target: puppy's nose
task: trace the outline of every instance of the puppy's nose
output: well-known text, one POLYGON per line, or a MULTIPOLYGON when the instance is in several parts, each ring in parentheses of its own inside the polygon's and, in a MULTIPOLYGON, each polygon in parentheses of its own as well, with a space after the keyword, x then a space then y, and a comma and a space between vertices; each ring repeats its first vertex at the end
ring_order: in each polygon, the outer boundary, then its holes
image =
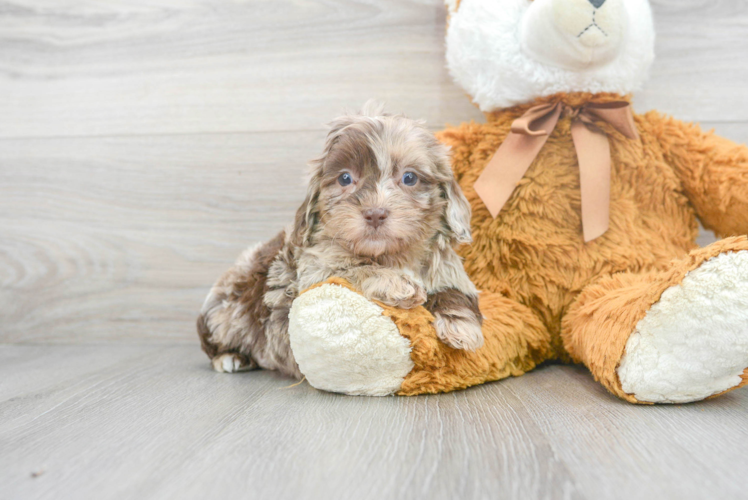
POLYGON ((363 212, 363 215, 368 225, 377 228, 383 224, 387 218, 389 214, 388 210, 381 208, 374 208, 372 209, 368 209, 363 212))
POLYGON ((595 8, 599 8, 604 4, 606 0, 588 0, 595 8))

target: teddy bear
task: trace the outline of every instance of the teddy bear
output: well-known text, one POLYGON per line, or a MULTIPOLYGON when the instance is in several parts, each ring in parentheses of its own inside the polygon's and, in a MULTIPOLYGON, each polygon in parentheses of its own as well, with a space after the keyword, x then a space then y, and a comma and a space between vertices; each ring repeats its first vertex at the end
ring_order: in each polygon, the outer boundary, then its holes
POLYGON ((479 290, 485 345, 474 352, 450 349, 436 338, 430 314, 421 307, 403 311, 366 299, 346 282, 334 278, 308 289, 295 300, 290 315, 291 346, 302 373, 316 388, 349 394, 404 395, 445 392, 525 373, 547 361, 582 363, 610 393, 632 403, 686 403, 716 396, 748 384, 748 148, 654 111, 641 115, 632 112, 630 95, 641 87, 654 60, 654 25, 649 0, 447 0, 446 61, 451 75, 485 114, 485 123, 464 123, 437 133, 439 140, 451 147, 453 171, 472 208, 472 242, 457 249, 471 278, 479 290), (697 247, 698 221, 723 239, 703 248, 697 247))

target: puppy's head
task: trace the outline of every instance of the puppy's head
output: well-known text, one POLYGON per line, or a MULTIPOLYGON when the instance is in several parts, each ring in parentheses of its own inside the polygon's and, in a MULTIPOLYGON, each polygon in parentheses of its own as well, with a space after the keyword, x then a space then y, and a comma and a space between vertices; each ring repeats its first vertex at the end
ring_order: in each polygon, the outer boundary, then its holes
POLYGON ((441 144, 420 124, 404 117, 384 114, 380 105, 368 102, 360 114, 341 117, 332 122, 322 157, 312 163, 312 176, 307 197, 297 214, 294 234, 299 244, 311 245, 324 238, 340 245, 359 256, 402 255, 422 248, 441 234, 453 243, 470 242, 470 207, 452 175, 447 148, 441 144))

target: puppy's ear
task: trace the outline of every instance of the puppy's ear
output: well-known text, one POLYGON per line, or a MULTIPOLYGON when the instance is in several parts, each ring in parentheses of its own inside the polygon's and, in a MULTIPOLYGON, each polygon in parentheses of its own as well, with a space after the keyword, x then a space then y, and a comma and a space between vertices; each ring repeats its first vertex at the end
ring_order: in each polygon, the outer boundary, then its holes
POLYGON ((310 163, 311 173, 306 197, 296 214, 293 232, 293 241, 299 246, 308 246, 319 222, 320 213, 319 202, 322 175, 324 167, 330 152, 345 132, 346 128, 355 123, 358 118, 354 115, 345 115, 336 119, 329 124, 329 130, 322 155, 310 163))
POLYGON ((294 243, 301 246, 309 246, 311 243, 311 239, 319 220, 319 201, 321 181, 321 175, 323 166, 324 158, 314 161, 311 165, 311 176, 308 187, 306 196, 304 201, 297 211, 292 234, 294 243))
POLYGON ((471 219, 471 208, 460 187, 456 180, 452 177, 450 181, 445 182, 442 186, 443 194, 447 202, 445 208, 444 218, 447 226, 447 235, 455 243, 468 243, 472 242, 470 223, 471 219))
POLYGON ((438 143, 433 151, 437 168, 443 179, 440 183, 442 195, 446 202, 443 216, 445 223, 445 235, 454 243, 468 243, 472 242, 470 223, 471 219, 471 208, 452 172, 449 151, 447 147, 438 143))

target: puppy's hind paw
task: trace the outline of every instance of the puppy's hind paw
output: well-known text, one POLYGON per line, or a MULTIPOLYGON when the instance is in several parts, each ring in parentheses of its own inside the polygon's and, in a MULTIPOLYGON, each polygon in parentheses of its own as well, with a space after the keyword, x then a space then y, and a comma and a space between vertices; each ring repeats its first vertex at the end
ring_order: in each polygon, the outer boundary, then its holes
POLYGON ((236 353, 225 353, 219 355, 212 359, 212 365, 215 371, 223 373, 231 373, 251 370, 255 367, 253 362, 246 356, 236 353))
POLYGON ((480 323, 474 319, 447 316, 436 313, 435 316, 434 326, 440 340, 454 349, 459 349, 471 351, 477 350, 483 346, 484 340, 480 323))

